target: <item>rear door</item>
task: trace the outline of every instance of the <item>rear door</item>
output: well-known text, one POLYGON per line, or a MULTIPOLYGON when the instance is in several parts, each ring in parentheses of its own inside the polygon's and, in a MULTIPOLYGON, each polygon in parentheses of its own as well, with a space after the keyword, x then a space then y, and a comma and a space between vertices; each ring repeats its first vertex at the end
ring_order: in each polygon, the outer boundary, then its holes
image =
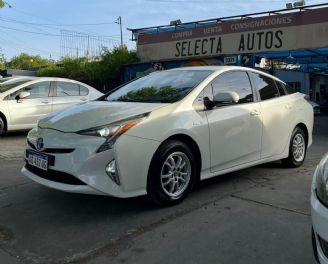
POLYGON ((294 119, 294 107, 290 100, 290 96, 287 96, 284 88, 273 79, 268 76, 256 73, 251 73, 252 79, 257 88, 260 99, 263 126, 262 145, 261 158, 265 158, 281 154, 285 149, 288 144, 293 129, 294 119))
POLYGON ((10 116, 10 125, 15 126, 16 129, 26 129, 34 127, 38 119, 52 111, 51 81, 43 81, 31 84, 30 84, 22 88, 11 94, 7 97, 10 116), (22 92, 29 92, 30 96, 26 98, 18 100, 15 99, 17 95, 22 92))
POLYGON ((238 94, 239 98, 238 103, 226 103, 221 105, 217 105, 212 109, 206 111, 209 125, 211 162, 211 171, 214 172, 254 161, 260 159, 261 143, 262 126, 260 108, 252 89, 249 77, 246 71, 232 71, 221 74, 214 80, 209 88, 212 89, 212 93, 214 97, 220 93, 234 92, 238 94))
POLYGON ((79 85, 78 83, 65 81, 56 81, 54 85, 55 89, 53 101, 53 111, 61 110, 62 109, 70 106, 76 104, 87 101, 88 99, 89 89, 84 86, 79 85))

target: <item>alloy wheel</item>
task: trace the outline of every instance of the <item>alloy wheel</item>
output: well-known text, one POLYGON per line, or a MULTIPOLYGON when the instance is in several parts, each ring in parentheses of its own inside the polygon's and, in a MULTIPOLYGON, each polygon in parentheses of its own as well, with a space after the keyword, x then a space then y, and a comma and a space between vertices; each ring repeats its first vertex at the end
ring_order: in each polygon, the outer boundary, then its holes
POLYGON ((161 185, 163 190, 168 196, 173 197, 177 197, 183 193, 188 187, 190 181, 191 175, 191 165, 190 160, 186 154, 182 152, 174 152, 167 157, 162 166, 161 173, 161 185))
POLYGON ((297 133, 294 137, 293 141, 292 150, 293 156, 296 162, 302 162, 305 156, 305 141, 303 135, 299 133, 297 133))

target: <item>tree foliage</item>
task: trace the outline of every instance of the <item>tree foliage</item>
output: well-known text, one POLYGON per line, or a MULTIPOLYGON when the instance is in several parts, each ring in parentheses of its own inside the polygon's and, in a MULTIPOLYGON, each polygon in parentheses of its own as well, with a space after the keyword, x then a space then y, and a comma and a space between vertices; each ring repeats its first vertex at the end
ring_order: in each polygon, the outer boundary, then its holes
POLYGON ((2 0, 0 0, 0 8, 3 8, 5 6, 5 2, 2 0))
POLYGON ((137 62, 137 57, 136 52, 127 50, 126 48, 119 48, 119 47, 112 50, 104 49, 99 57, 91 61, 86 58, 64 58, 55 65, 50 65, 47 67, 41 69, 37 72, 38 76, 64 77, 69 78, 80 80, 97 80, 101 82, 106 82, 110 80, 119 78, 124 64, 127 64, 137 62))
POLYGON ((0 70, 4 70, 6 67, 6 62, 5 58, 3 54, 0 54, 0 70))
POLYGON ((7 67, 13 69, 18 69, 27 70, 33 68, 37 68, 50 66, 53 63, 49 60, 45 59, 38 55, 36 56, 30 55, 26 53, 22 53, 19 55, 14 57, 7 63, 7 67))

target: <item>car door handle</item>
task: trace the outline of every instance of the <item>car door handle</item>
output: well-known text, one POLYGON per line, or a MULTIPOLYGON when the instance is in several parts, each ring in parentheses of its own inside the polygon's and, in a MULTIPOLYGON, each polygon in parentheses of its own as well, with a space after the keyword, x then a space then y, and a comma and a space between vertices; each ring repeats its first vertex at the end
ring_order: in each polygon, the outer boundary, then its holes
POLYGON ((285 107, 287 109, 292 109, 292 105, 290 104, 286 104, 285 107))
POLYGON ((256 116, 260 115, 260 111, 256 110, 254 110, 250 112, 251 117, 252 116, 256 116))
POLYGON ((45 104, 49 104, 49 101, 47 100, 43 100, 45 101, 41 101, 41 103, 45 104))

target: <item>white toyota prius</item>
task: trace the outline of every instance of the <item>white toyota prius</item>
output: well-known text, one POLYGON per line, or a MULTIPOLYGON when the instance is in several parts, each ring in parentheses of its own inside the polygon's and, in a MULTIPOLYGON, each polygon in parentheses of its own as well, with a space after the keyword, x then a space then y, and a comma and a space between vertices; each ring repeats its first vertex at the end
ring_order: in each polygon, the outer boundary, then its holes
POLYGON ((152 200, 162 205, 173 205, 184 199, 191 190, 196 181, 238 170, 258 164, 279 160, 289 167, 301 166, 305 158, 307 149, 312 144, 313 109, 302 93, 288 93, 285 83, 270 75, 256 70, 241 67, 223 66, 182 68, 156 72, 128 83, 94 101, 81 104, 47 116, 39 121, 37 127, 30 131, 27 138, 26 163, 22 170, 23 174, 40 184, 63 191, 124 197, 130 197, 148 194, 152 200))

